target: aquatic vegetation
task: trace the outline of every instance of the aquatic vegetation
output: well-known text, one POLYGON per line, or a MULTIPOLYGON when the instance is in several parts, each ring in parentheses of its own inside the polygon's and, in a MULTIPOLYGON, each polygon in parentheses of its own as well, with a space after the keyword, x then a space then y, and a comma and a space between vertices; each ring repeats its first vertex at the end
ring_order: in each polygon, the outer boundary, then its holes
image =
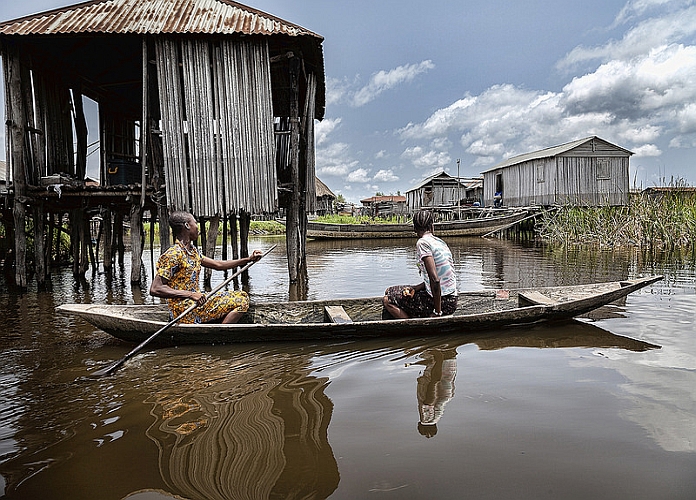
POLYGON ((634 246, 644 248, 666 250, 696 250, 696 189, 678 184, 667 189, 658 189, 645 191, 632 195, 628 206, 585 207, 579 206, 562 206, 553 211, 546 212, 538 219, 536 229, 538 235, 549 242, 567 245, 582 244, 596 244, 602 246, 634 246))

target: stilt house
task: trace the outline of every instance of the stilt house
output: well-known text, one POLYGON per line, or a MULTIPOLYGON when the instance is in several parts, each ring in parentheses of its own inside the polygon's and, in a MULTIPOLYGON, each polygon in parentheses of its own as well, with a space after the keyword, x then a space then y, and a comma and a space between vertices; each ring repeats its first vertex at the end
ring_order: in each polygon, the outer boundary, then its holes
POLYGON ((460 199, 462 204, 467 204, 467 199, 471 198, 472 202, 480 199, 480 195, 477 191, 480 187, 480 182, 476 180, 470 180, 466 183, 464 179, 458 179, 442 171, 423 180, 417 185, 406 192, 407 205, 410 212, 414 212, 422 208, 432 208, 458 205, 460 199))
MULTIPOLYGON (((86 271, 85 216, 97 212, 105 222, 104 231, 113 234, 120 219, 130 219, 132 244, 132 283, 140 280, 143 211, 159 219, 163 246, 168 245, 167 214, 172 210, 186 210, 211 224, 204 252, 211 256, 220 221, 231 220, 230 235, 236 243, 236 220, 241 220, 241 254, 246 253, 244 227, 251 215, 275 211, 281 206, 286 208, 288 264, 291 282, 296 280, 305 256, 306 213, 314 211, 315 198, 314 147, 314 120, 324 118, 325 98, 322 37, 300 26, 230 0, 95 0, 0 23, 0 38, 5 84, 8 164, 14 227, 24 228, 27 215, 34 220, 35 232, 43 236, 46 221, 52 227, 54 214, 71 214, 75 274, 86 271), (99 144, 101 185, 97 188, 84 187, 89 137, 99 144), (84 104, 87 97, 98 106, 98 130, 88 130, 84 104)), ((15 239, 18 286, 26 285, 25 238, 23 230, 16 230, 15 239)), ((46 250, 40 247, 54 237, 49 228, 49 238, 36 237, 35 258, 38 280, 45 279, 46 250)), ((106 237, 105 264, 110 263, 111 239, 106 237)))
POLYGON ((557 146, 513 157, 498 164, 483 173, 484 179, 484 205, 493 205, 497 192, 502 196, 502 206, 518 206, 570 204, 591 206, 624 205, 628 202, 629 190, 629 158, 633 153, 597 137, 593 136, 557 146))

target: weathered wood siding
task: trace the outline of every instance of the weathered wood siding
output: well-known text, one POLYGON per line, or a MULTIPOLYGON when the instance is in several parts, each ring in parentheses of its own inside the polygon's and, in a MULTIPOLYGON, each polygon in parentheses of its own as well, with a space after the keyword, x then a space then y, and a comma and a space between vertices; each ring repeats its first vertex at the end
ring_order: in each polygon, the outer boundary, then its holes
POLYGON ((496 188, 496 175, 502 175, 504 206, 516 206, 570 204, 597 206, 624 205, 628 203, 629 183, 629 157, 628 153, 600 140, 595 140, 553 157, 532 159, 498 169, 484 172, 484 204, 493 205, 496 188))
POLYGON ((415 211, 421 208, 456 204, 460 194, 463 198, 465 195, 465 190, 463 186, 460 191, 456 184, 435 183, 424 186, 406 193, 407 202, 407 206, 410 211, 415 211))
POLYGON ((268 41, 261 39, 228 39, 220 41, 168 39, 160 38, 156 43, 157 69, 162 117, 162 136, 164 148, 165 180, 170 208, 190 211, 204 217, 244 210, 250 213, 273 212, 277 205, 277 184, 274 166, 275 146, 268 41))

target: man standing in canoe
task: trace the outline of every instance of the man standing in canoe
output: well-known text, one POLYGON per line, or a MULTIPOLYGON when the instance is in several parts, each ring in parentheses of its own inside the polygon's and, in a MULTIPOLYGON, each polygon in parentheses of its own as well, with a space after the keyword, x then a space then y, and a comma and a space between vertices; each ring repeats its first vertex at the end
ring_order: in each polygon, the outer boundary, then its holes
POLYGON ((207 323, 221 320, 226 324, 238 322, 249 306, 249 295, 243 291, 221 291, 208 299, 205 294, 200 292, 199 278, 202 267, 218 270, 228 270, 259 260, 263 255, 260 250, 255 250, 251 256, 236 260, 214 260, 200 254, 194 243, 199 234, 198 224, 192 214, 178 211, 171 214, 169 218, 169 224, 176 239, 176 243, 161 255, 157 263, 156 273, 150 288, 150 295, 167 299, 172 318, 177 317, 195 302, 198 303, 198 307, 181 319, 181 323, 207 323))
POLYGON ((433 235, 434 222, 432 212, 425 210, 421 210, 415 214, 413 219, 414 229, 419 238, 416 245, 418 271, 424 278, 423 282, 415 286, 403 285, 392 286, 387 289, 383 298, 383 304, 386 311, 394 318, 433 317, 453 314, 457 306, 457 291, 456 276, 451 251, 445 242, 433 235))

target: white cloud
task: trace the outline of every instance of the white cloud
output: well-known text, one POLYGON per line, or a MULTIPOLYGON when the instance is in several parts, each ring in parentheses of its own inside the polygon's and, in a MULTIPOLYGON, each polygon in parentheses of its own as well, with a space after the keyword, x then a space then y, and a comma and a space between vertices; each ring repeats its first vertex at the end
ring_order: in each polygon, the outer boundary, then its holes
MULTIPOLYGON (((617 59, 628 61, 634 57, 642 55, 659 46, 676 43, 696 33, 696 5, 687 7, 658 17, 651 18, 639 23, 627 31, 621 40, 612 40, 605 44, 600 46, 589 48, 581 46, 575 48, 556 64, 559 69, 571 69, 582 63, 595 60, 606 62, 617 59)), ((654 4, 656 2, 645 2, 654 4)))
POLYGON ((359 168, 349 173, 346 179, 348 182, 361 183, 369 183, 371 179, 370 180, 369 174, 369 170, 363 168, 359 168))
POLYGON ((645 144, 633 149, 635 157, 653 157, 660 156, 662 153, 656 145, 652 144, 645 144))
POLYGON ((398 181, 399 177, 395 175, 391 169, 382 169, 377 172, 373 178, 374 181, 391 182, 398 181))
POLYGON ((408 147, 402 154, 402 158, 406 159, 412 163, 417 168, 437 168, 441 170, 446 166, 452 163, 451 158, 447 152, 436 151, 432 150, 426 150, 419 146, 415 146, 413 147, 408 147))
POLYGON ((324 120, 315 122, 315 142, 317 146, 319 146, 326 142, 327 138, 341 123, 342 119, 338 118, 333 119, 325 118, 324 120))
POLYGON ((386 90, 393 88, 402 83, 411 81, 417 76, 435 67, 431 60, 427 60, 417 64, 404 65, 388 71, 382 70, 372 75, 367 85, 360 89, 353 95, 352 102, 354 106, 359 107, 369 103, 386 90))

